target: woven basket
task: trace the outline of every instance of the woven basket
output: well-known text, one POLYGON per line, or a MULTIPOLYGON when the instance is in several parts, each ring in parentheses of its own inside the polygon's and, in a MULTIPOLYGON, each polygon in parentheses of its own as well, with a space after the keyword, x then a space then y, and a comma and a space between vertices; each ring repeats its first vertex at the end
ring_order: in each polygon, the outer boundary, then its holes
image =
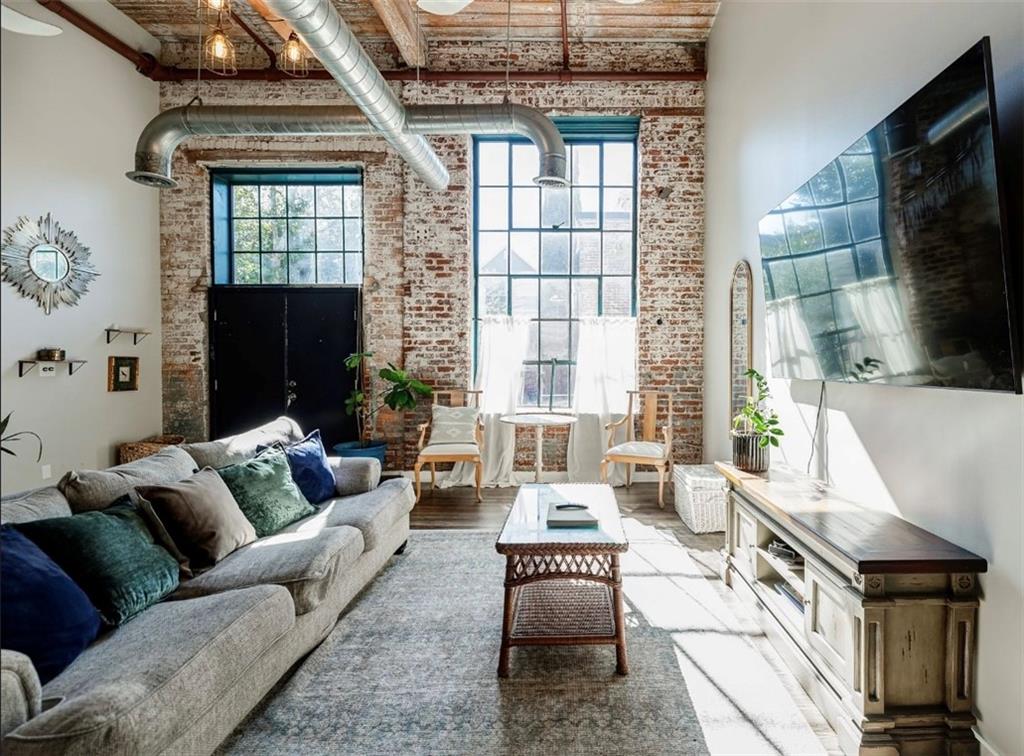
POLYGON ((153 455, 165 447, 179 444, 184 442, 184 436, 167 434, 169 435, 157 435, 140 441, 124 443, 118 446, 118 463, 123 464, 153 455))
POLYGON ((675 499, 675 507, 681 519, 693 533, 724 532, 726 523, 726 507, 727 485, 725 480, 712 465, 675 465, 673 472, 675 499))

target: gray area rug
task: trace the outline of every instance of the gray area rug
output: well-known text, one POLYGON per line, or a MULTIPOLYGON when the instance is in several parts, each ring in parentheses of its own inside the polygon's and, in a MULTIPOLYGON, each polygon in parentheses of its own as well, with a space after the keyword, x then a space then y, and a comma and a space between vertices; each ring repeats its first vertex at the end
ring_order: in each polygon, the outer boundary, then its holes
MULTIPOLYGON (((228 754, 599 754, 813 753, 818 743, 791 701, 780 716, 776 700, 767 715, 737 703, 714 678, 715 660, 703 664, 693 654, 730 652, 730 648, 701 649, 702 627, 692 653, 684 648, 687 629, 665 620, 666 601, 684 600, 683 611, 694 616, 679 588, 696 580, 708 587, 684 549, 653 532, 630 535, 632 550, 624 564, 628 616, 627 635, 631 675, 615 676, 614 647, 513 648, 512 675, 504 681, 496 677, 501 621, 504 559, 493 550, 496 534, 467 531, 413 531, 406 554, 394 558, 323 642, 279 689, 269 696, 220 748, 228 754), (695 707, 688 682, 706 692, 703 711, 695 707), (749 732, 752 738, 735 740, 735 732, 749 732), (630 599, 630 585, 636 589, 637 603, 630 599), (641 556, 646 547, 654 558, 641 556)), ((713 615, 726 609, 711 590, 699 603, 717 602, 713 615)), ((747 689, 752 671, 748 664, 742 675, 747 689)), ((713 636, 723 634, 720 615, 713 636)))

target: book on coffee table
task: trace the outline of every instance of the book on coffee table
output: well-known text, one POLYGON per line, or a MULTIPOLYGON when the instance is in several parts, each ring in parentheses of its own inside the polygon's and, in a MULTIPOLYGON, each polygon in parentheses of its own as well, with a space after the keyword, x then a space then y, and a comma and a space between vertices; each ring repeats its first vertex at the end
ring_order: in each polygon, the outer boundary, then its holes
POLYGON ((599 518, 589 510, 586 504, 579 502, 574 502, 551 489, 542 494, 543 501, 547 506, 546 523, 549 528, 596 528, 599 523, 599 518))

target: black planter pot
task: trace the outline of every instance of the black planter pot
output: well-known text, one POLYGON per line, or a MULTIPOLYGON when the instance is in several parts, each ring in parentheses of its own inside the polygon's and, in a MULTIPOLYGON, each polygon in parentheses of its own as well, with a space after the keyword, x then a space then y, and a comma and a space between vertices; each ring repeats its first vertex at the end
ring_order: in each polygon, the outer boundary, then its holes
POLYGON ((744 433, 733 431, 732 435, 733 455, 733 466, 747 472, 758 473, 767 471, 769 467, 770 445, 762 447, 760 443, 763 436, 760 434, 744 433))

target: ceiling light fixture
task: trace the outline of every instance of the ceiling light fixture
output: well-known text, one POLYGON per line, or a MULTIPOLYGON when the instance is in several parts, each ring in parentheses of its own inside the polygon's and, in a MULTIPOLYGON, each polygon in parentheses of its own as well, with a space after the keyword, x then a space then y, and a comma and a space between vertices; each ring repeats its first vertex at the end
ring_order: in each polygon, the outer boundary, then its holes
POLYGON ((290 76, 299 78, 306 77, 309 71, 308 58, 305 47, 293 30, 280 49, 280 70, 290 76))
POLYGON ((453 15, 459 12, 468 6, 473 0, 417 0, 417 6, 424 11, 436 15, 453 15))
POLYGON ((202 54, 203 60, 203 67, 215 74, 222 76, 234 76, 237 72, 235 50, 234 46, 230 39, 219 24, 218 24, 204 41, 202 54))
POLYGON ((203 20, 207 23, 220 26, 220 18, 224 15, 230 16, 232 11, 231 0, 197 0, 197 9, 203 20))

